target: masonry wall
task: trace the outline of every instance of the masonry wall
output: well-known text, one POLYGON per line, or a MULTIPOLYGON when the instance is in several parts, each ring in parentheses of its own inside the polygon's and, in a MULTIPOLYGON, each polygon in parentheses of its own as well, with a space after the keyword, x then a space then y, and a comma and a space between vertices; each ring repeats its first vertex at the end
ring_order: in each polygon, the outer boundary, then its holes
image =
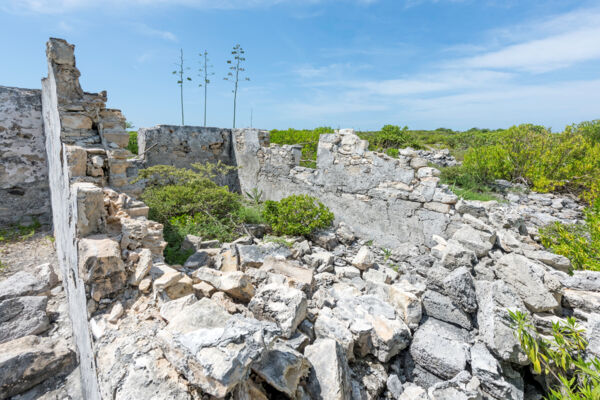
POLYGON ((35 219, 44 224, 48 224, 51 220, 50 199, 48 183, 48 169, 42 118, 41 90, 15 88, 0 86, 0 227, 13 224, 29 224, 35 219))
POLYGON ((349 130, 333 134, 321 135, 318 150, 316 170, 299 166, 301 151, 299 146, 268 146, 268 132, 255 130, 235 130, 236 157, 239 167, 239 177, 242 190, 247 191, 256 188, 262 191, 265 199, 278 200, 292 194, 309 194, 318 198, 334 212, 337 220, 349 224, 361 237, 370 237, 380 245, 394 249, 406 245, 420 245, 433 246, 432 234, 444 236, 450 221, 450 214, 457 197, 444 186, 439 184, 438 170, 427 166, 427 160, 420 158, 413 150, 401 150, 399 159, 395 159, 383 154, 367 151, 368 143, 349 130))
MULTIPOLYGON (((138 152, 143 158, 145 167, 157 165, 171 165, 181 168, 188 168, 195 163, 215 163, 220 162, 227 165, 236 165, 232 144, 232 137, 230 129, 190 126, 159 125, 151 128, 141 128, 138 132, 138 152)), ((227 185, 234 190, 239 190, 237 173, 233 172, 223 177, 218 178, 217 182, 221 185, 227 185)))

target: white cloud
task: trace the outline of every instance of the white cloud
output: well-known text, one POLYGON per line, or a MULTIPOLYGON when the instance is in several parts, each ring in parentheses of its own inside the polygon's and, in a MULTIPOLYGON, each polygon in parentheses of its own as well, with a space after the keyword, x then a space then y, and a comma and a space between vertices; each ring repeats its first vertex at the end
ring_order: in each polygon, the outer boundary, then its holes
POLYGON ((153 37, 157 37, 165 40, 172 41, 177 41, 177 36, 171 32, 157 29, 149 27, 145 24, 139 23, 135 23, 133 26, 135 27, 136 31, 143 35, 153 37))

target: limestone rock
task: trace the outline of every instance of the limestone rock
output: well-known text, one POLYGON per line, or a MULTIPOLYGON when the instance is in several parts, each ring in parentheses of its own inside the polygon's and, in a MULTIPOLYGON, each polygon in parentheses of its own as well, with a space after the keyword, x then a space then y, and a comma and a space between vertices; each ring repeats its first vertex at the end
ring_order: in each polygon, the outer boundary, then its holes
POLYGON ((126 280, 126 275, 124 266, 120 253, 119 243, 115 240, 101 235, 84 238, 79 241, 79 272, 86 284, 90 286, 91 297, 97 301, 120 290, 124 287, 126 280))
POLYGON ((0 301, 0 344, 29 335, 33 335, 41 333, 45 331, 49 328, 49 319, 46 313, 46 308, 48 300, 47 296, 23 296, 0 301))
POLYGON ((277 342, 272 348, 263 353, 262 357, 252 365, 252 370, 277 390, 286 394, 291 398, 293 398, 301 378, 308 376, 310 365, 304 356, 283 343, 277 342))
POLYGON ((249 267, 253 267, 257 268, 261 266, 268 255, 278 259, 283 259, 291 257, 291 251, 285 246, 274 243, 265 243, 267 244, 255 245, 236 245, 240 267, 244 270, 249 267))
POLYGON ((523 400, 524 396, 524 385, 522 377, 508 365, 503 368, 496 358, 492 355, 483 343, 477 343, 471 347, 471 365, 473 375, 479 379, 483 390, 496 399, 501 400, 505 399, 510 400, 523 400))
POLYGON ((444 293, 450 297, 458 305, 466 312, 471 313, 476 311, 477 307, 477 303, 476 294, 473 277, 466 267, 460 267, 453 271, 445 277, 442 283, 444 293))
POLYGON ((42 264, 36 268, 35 273, 24 271, 19 271, 0 282, 0 301, 10 298, 22 296, 33 296, 47 292, 58 284, 58 278, 51 264, 42 264))
POLYGON ((496 240, 496 235, 474 229, 469 225, 463 225, 460 229, 455 232, 452 238, 468 249, 474 252, 480 258, 487 255, 493 247, 496 240))
POLYGON ((313 232, 310 236, 311 241, 317 245, 327 250, 332 250, 338 245, 338 241, 335 233, 329 230, 320 230, 313 232))
POLYGON ((0 398, 4 399, 20 393, 47 379, 60 373, 75 362, 76 357, 74 352, 68 349, 64 341, 51 338, 44 338, 36 336, 26 336, 0 345, 0 398))
POLYGON ((410 353, 415 362, 425 369, 438 376, 445 379, 451 379, 457 374, 465 369, 469 358, 468 332, 453 325, 430 318, 415 332, 410 348, 410 353))
POLYGON ((194 250, 195 251, 199 249, 200 243, 202 242, 202 238, 194 235, 190 234, 186 235, 182 243, 181 248, 183 251, 194 250))
POLYGON ((210 284, 218 290, 223 291, 232 297, 243 302, 248 302, 253 296, 255 291, 254 287, 250 281, 249 277, 240 271, 227 272, 223 273, 223 272, 205 267, 203 267, 193 272, 193 277, 196 282, 202 281, 210 284))
POLYGON ((220 327, 224 326, 231 316, 224 308, 211 299, 205 298, 200 299, 200 300, 182 308, 181 312, 174 315, 165 329, 170 332, 184 334, 199 329, 207 329, 215 327, 220 327))
POLYGON ((152 252, 148 249, 144 248, 139 252, 139 256, 132 280, 131 284, 137 287, 142 280, 150 271, 152 267, 153 262, 152 261, 152 252))
POLYGON ((450 298, 432 290, 425 291, 423 298, 423 306, 426 312, 430 317, 457 325, 468 330, 472 329, 472 324, 470 316, 464 311, 456 306, 450 298))
POLYGON ((328 338, 319 338, 311 345, 306 347, 304 354, 312 366, 308 380, 308 390, 311 398, 326 400, 345 400, 351 398, 351 393, 350 372, 344 350, 335 340, 328 338))
POLYGON ((422 303, 419 297, 412 292, 408 291, 400 284, 395 284, 390 286, 388 297, 390 303, 400 314, 405 323, 412 329, 418 327, 422 317, 422 303))
POLYGON ((196 268, 208 266, 212 263, 212 260, 209 253, 205 251, 199 250, 194 253, 188 257, 184 264, 184 267, 189 268, 196 268))
POLYGON ((186 296, 167 302, 162 305, 160 309, 160 313, 161 317, 168 321, 170 321, 183 311, 184 308, 198 301, 194 293, 186 296))
POLYGON ((355 257, 353 258, 352 263, 353 265, 361 270, 366 270, 370 268, 374 265, 374 257, 371 251, 368 246, 362 246, 359 250, 355 257))
POLYGON ((456 400, 482 400, 479 390, 479 383, 477 379, 472 377, 467 371, 462 371, 449 381, 439 383, 434 385, 428 389, 429 400, 445 400, 449 399, 456 400))
POLYGON ((498 260, 498 265, 496 269, 496 274, 502 279, 509 284, 520 297, 528 308, 534 312, 541 312, 555 310, 559 305, 554 296, 543 283, 544 277, 544 271, 543 267, 521 255, 511 253, 503 256, 498 260))
POLYGON ((281 328, 283 337, 290 338, 302 320, 306 317, 307 307, 307 299, 305 293, 297 289, 277 284, 267 284, 258 290, 248 305, 249 310, 253 313, 256 318, 277 323, 281 328))

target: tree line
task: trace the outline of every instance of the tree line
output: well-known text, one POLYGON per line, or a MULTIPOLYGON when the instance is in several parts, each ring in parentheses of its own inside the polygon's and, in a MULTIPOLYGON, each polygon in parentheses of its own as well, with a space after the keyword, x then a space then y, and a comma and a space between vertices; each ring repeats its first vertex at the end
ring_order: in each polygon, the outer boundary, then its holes
MULTIPOLYGON (((239 43, 232 48, 230 57, 227 61, 228 71, 226 75, 223 79, 231 82, 233 86, 232 92, 233 94, 233 129, 236 125, 237 93, 241 81, 248 81, 251 79, 245 75, 245 71, 244 64, 246 60, 244 50, 239 43)), ((209 78, 215 74, 211 70, 214 66, 209 63, 208 53, 205 49, 202 53, 199 53, 200 59, 200 68, 198 69, 200 80, 198 86, 204 88, 204 126, 206 126, 207 116, 207 108, 208 86, 211 82, 209 78)), ((184 60, 183 49, 180 49, 180 57, 176 64, 176 69, 171 73, 176 76, 180 91, 181 121, 181 125, 185 125, 184 112, 184 83, 193 81, 188 72, 191 69, 185 65, 184 60)))

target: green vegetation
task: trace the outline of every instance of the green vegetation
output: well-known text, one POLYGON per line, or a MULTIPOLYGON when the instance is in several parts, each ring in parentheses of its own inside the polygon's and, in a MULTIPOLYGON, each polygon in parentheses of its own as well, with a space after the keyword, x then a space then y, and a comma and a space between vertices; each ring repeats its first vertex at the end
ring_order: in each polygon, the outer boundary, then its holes
POLYGON ((216 176, 226 174, 236 168, 220 164, 193 164, 191 169, 177 168, 172 166, 160 165, 141 170, 138 179, 147 179, 147 185, 140 198, 150 207, 149 218, 164 224, 164 236, 168 244, 164 253, 168 264, 182 264, 192 252, 180 251, 181 244, 187 234, 197 235, 205 239, 217 239, 221 241, 230 241, 244 233, 243 223, 262 223, 262 210, 253 204, 245 204, 240 195, 230 192, 226 186, 220 187, 212 181, 216 176))
POLYGON ((369 150, 376 151, 381 151, 385 152, 392 149, 391 154, 387 154, 393 156, 393 152, 397 158, 398 152, 397 153, 398 148, 402 148, 411 147, 417 149, 422 148, 422 146, 409 131, 407 127, 401 128, 398 126, 388 124, 383 126, 380 131, 370 132, 358 132, 358 136, 362 139, 369 141, 369 150))
POLYGON ((556 253, 567 257, 571 262, 574 269, 580 269, 600 271, 600 199, 596 199, 595 203, 584 211, 585 219, 585 224, 562 224, 557 222, 547 226, 540 230, 540 237, 543 245, 556 253))
POLYGON ((332 223, 334 219, 333 213, 323 204, 313 197, 306 195, 293 195, 278 201, 265 201, 263 215, 265 219, 271 226, 274 232, 280 235, 289 235, 294 236, 303 235, 307 235, 318 229, 329 227, 332 223))
POLYGON ((22 224, 13 225, 5 229, 0 229, 0 243, 5 242, 22 241, 31 238, 35 233, 42 226, 36 218, 30 225, 20 225, 22 224))
POLYGON ((1 259, 0 261, 0 272, 1 272, 5 271, 8 267, 8 265, 3 263, 1 259))
POLYGON ((331 127, 319 127, 312 130, 297 130, 292 128, 285 130, 274 130, 270 131, 270 142, 275 144, 284 145, 286 144, 291 145, 298 144, 302 145, 302 154, 300 164, 302 166, 312 168, 316 168, 316 160, 319 137, 322 134, 335 132, 331 127))
POLYGON ((542 337, 531 323, 526 315, 519 311, 508 311, 513 322, 513 328, 523 350, 531 362, 535 373, 547 375, 550 381, 546 400, 596 400, 600 398, 600 361, 596 358, 586 362, 583 355, 588 342, 584 339, 585 331, 579 328, 574 317, 568 317, 566 323, 559 322, 553 323, 552 338, 542 337))
POLYGON ((293 246, 293 242, 288 240, 284 237, 273 236, 271 235, 266 235, 263 239, 264 242, 271 243, 275 243, 290 248, 293 246))
POLYGON ((138 153, 138 142, 137 140, 138 136, 137 131, 129 131, 129 139, 128 144, 126 148, 132 153, 137 155, 138 153))

